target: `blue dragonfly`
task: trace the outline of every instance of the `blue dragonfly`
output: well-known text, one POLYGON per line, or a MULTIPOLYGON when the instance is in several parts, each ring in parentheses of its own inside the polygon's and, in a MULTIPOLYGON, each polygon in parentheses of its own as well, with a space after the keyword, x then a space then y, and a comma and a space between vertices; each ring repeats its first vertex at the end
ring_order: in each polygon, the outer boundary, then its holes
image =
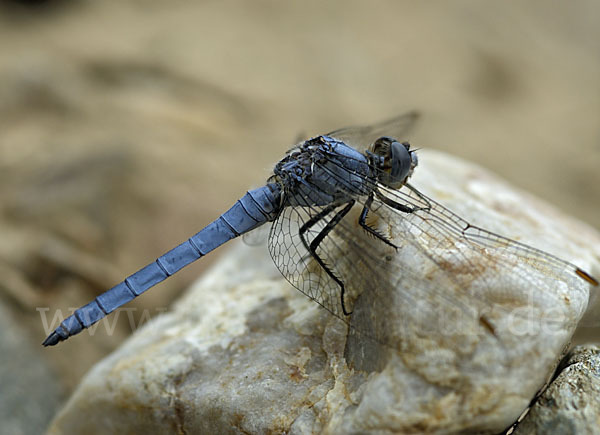
MULTIPOLYGON (((401 141, 418 116, 412 112, 372 126, 348 127, 303 141, 288 151, 278 163, 264 186, 249 191, 221 216, 184 242, 156 259, 66 318, 43 342, 43 346, 52 346, 82 331, 191 263, 206 255, 226 242, 266 224, 271 223, 268 247, 274 263, 285 278, 298 290, 360 332, 386 344, 390 343, 389 326, 385 324, 394 305, 389 303, 390 295, 398 294, 396 277, 403 277, 415 285, 426 286, 419 295, 404 293, 399 295, 405 303, 418 304, 418 298, 428 296, 465 312, 473 312, 482 328, 491 334, 495 333, 494 323, 485 314, 486 298, 473 294, 467 299, 456 296, 475 279, 482 276, 484 287, 498 278, 515 286, 542 287, 539 274, 550 277, 571 289, 584 291, 589 286, 598 286, 598 281, 582 269, 556 256, 473 225, 418 190, 408 182, 418 165, 417 153, 408 142, 401 141), (409 248, 429 265, 444 271, 443 282, 429 282, 406 266, 398 252, 409 248)), ((553 289, 545 289, 552 296, 553 289)))

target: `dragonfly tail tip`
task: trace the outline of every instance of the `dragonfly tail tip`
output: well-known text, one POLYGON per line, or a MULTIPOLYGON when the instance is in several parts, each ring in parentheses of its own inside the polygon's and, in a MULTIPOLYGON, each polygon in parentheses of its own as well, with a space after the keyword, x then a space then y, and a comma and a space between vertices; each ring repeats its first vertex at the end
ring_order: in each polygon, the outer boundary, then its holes
POLYGON ((62 341, 61 337, 55 332, 52 332, 44 341, 42 344, 45 347, 49 346, 53 346, 57 344, 61 341, 62 341))

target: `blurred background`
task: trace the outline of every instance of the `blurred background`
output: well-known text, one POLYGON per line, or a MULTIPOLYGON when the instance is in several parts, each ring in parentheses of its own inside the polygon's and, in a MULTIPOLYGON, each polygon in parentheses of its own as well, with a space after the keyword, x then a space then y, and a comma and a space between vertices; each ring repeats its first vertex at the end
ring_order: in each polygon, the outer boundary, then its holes
POLYGON ((436 148, 476 162, 600 229, 600 3, 594 0, 560 1, 363 1, 354 0, 252 1, 235 0, 185 1, 0 1, 0 369, 0 419, 8 433, 39 433, 88 368, 121 343, 138 323, 167 309, 176 296, 224 251, 214 253, 128 305, 132 309, 115 320, 110 335, 103 326, 48 350, 39 345, 59 315, 66 315, 199 230, 228 207, 249 188, 261 185, 278 159, 299 135, 314 135, 348 125, 370 123, 416 108, 423 114, 412 142, 419 148, 436 148))

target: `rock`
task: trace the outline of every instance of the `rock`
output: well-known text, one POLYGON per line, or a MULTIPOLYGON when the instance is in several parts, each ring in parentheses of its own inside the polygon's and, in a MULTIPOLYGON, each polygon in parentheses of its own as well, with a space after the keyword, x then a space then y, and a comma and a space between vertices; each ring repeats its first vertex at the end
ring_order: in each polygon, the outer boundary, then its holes
POLYGON ((0 420, 2 424, 2 433, 18 435, 43 433, 58 408, 58 404, 64 397, 61 387, 53 372, 44 358, 38 344, 29 342, 27 330, 22 327, 8 307, 0 302, 0 353, 2 360, 0 367, 0 420))
POLYGON ((548 387, 535 402, 522 422, 516 427, 515 434, 572 434, 597 433, 600 427, 600 347, 592 345, 575 347, 563 361, 557 377, 548 387))
MULTIPOLYGON (((407 228, 416 234, 390 234, 394 241, 406 240, 396 254, 379 248, 371 237, 362 243, 369 254, 395 265, 406 264, 401 277, 377 276, 378 283, 362 283, 364 264, 354 260, 350 251, 338 260, 340 267, 355 267, 356 281, 368 290, 392 281, 396 290, 381 301, 349 292, 355 310, 351 319, 359 333, 290 287, 276 270, 265 249, 232 243, 236 247, 171 310, 141 329, 118 350, 95 366, 87 375, 51 426, 50 433, 160 432, 203 433, 404 433, 477 431, 495 434, 512 424, 551 375, 588 303, 588 285, 577 279, 509 262, 514 258, 506 252, 503 263, 494 252, 480 251, 481 256, 451 254, 461 251, 459 246, 443 246, 437 258, 421 255, 412 243, 419 237, 418 230, 407 228), (368 337, 371 327, 377 340, 368 337), (390 334, 379 335, 386 328, 390 334)), ((412 184, 474 223, 574 261, 587 270, 598 266, 600 239, 597 233, 529 195, 515 190, 479 168, 440 153, 423 151, 412 184)))

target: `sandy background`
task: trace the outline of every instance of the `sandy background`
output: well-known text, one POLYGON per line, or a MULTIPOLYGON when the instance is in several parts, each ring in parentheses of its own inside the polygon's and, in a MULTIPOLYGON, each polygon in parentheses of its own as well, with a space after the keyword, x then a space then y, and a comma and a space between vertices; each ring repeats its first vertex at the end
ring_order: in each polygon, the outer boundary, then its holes
MULTIPOLYGON (((416 147, 440 149, 478 163, 600 229, 600 2, 594 1, 350 1, 109 1, 99 2, 0 2, 0 302, 10 313, 4 320, 20 339, 14 351, 1 350, 5 366, 24 351, 56 377, 57 397, 65 397, 88 368, 115 347, 132 331, 127 317, 119 318, 111 335, 100 328, 93 338, 84 334, 50 350, 39 346, 45 335, 42 318, 49 322, 58 308, 66 315, 203 227, 249 188, 263 183, 271 168, 300 134, 313 135, 350 124, 374 122, 415 108, 424 115, 412 140, 416 147)), ((220 255, 221 250, 130 304, 135 320, 167 308, 174 297, 220 255)), ((35 401, 26 391, 17 391, 17 398, 35 401)))

